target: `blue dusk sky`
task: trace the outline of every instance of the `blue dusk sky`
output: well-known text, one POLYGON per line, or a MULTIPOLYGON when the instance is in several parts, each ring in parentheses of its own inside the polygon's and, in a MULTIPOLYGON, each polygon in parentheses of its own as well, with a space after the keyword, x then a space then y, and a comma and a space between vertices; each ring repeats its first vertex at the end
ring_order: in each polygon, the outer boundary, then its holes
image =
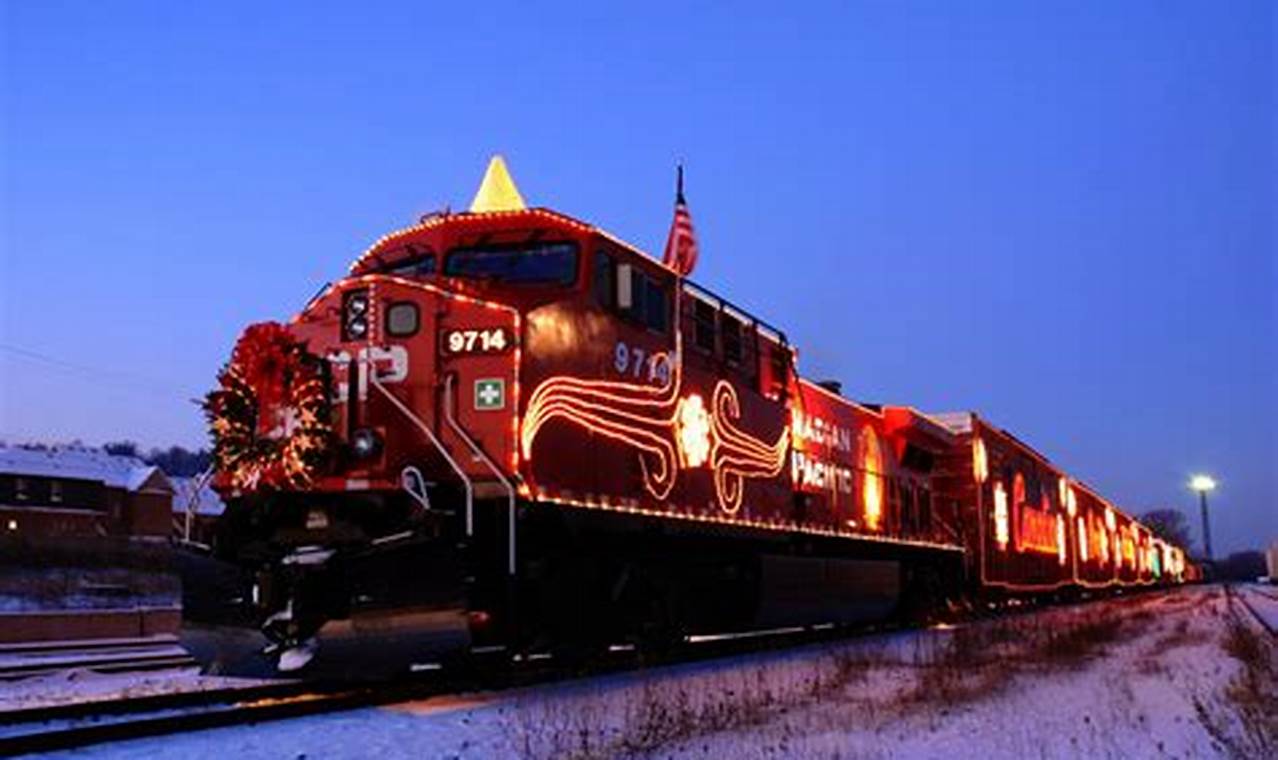
POLYGON ((789 332, 807 376, 840 378, 849 396, 936 411, 976 408, 1133 512, 1174 505, 1199 523, 1187 476, 1206 469, 1221 481, 1212 501, 1217 553, 1258 546, 1278 536, 1278 268, 1275 250, 1275 11, 1271 2, 888 2, 720 9, 653 3, 623 14, 607 2, 560 9, 525 3, 307 3, 286 11, 261 3, 5 2, 0 28, 3 197, 0 233, 0 435, 9 440, 140 440, 144 445, 207 444, 197 406, 244 324, 287 317, 374 239, 434 208, 466 206, 490 154, 503 152, 526 198, 597 224, 649 251, 660 252, 671 214, 673 167, 682 158, 702 255, 695 278, 789 332))

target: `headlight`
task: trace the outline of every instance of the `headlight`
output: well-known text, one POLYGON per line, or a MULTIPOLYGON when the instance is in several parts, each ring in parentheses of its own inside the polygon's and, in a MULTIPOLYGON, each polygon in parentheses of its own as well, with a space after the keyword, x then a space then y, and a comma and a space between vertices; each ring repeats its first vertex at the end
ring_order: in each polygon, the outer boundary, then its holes
POLYGON ((342 313, 342 322, 343 340, 358 340, 366 337, 369 331, 368 319, 370 304, 367 291, 360 290, 347 293, 344 298, 342 313))
POLYGON ((351 436, 350 443, 353 456, 358 459, 369 459, 377 456, 381 449, 382 443, 380 436, 373 429, 363 428, 355 431, 351 436))

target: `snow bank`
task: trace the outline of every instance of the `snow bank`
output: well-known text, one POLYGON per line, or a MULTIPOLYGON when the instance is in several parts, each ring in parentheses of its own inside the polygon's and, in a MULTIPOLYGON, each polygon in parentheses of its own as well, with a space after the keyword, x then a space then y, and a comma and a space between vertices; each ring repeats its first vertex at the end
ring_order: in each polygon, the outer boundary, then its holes
MULTIPOLYGON (((1175 757, 1263 756, 1264 716, 1243 719, 1231 697, 1246 673, 1226 599, 1218 588, 1197 588, 1053 610, 964 627, 869 637, 850 643, 681 666, 509 692, 434 699, 290 721, 130 742, 96 749, 103 757, 485 758, 495 757, 852 758, 977 757, 1175 757)), ((1257 638, 1266 662, 1273 666, 1273 645, 1257 638)))

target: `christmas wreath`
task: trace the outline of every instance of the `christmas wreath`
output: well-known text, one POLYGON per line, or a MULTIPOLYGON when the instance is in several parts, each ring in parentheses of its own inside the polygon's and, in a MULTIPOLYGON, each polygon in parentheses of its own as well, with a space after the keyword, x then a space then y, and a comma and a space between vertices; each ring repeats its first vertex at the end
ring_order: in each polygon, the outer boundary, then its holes
POLYGON ((202 404, 212 434, 215 483, 224 489, 242 491, 306 487, 329 455, 332 433, 323 361, 313 355, 280 324, 271 322, 249 326, 237 341, 230 361, 218 375, 219 387, 208 394, 202 404))

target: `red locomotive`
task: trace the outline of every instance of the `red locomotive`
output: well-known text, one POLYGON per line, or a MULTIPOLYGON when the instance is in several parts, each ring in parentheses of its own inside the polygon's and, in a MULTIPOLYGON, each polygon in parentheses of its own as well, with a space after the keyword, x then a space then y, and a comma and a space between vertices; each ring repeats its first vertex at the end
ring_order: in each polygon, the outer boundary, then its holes
POLYGON ((966 598, 1181 581, 1185 557, 1024 444, 973 414, 928 416, 910 408, 859 404, 842 396, 837 385, 800 378, 796 353, 783 332, 686 278, 686 264, 665 265, 597 228, 554 211, 525 207, 497 159, 469 212, 436 215, 380 239, 286 325, 257 325, 246 331, 206 405, 215 443, 216 481, 228 504, 211 557, 226 573, 212 583, 206 562, 187 592, 191 622, 257 628, 288 668, 316 653, 402 649, 413 657, 480 651, 585 653, 621 640, 668 648, 688 634, 856 621, 918 611, 966 598))

